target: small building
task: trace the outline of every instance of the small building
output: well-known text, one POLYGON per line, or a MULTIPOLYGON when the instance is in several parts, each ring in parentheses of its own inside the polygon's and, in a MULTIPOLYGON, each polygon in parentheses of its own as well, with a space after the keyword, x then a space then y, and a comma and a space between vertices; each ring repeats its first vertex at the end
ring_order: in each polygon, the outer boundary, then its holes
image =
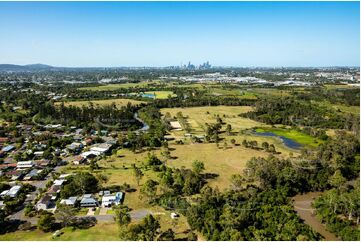
POLYGON ((111 207, 113 205, 119 205, 121 202, 123 198, 123 194, 122 192, 118 192, 114 195, 110 195, 110 194, 102 196, 102 206, 105 207, 111 207))
POLYGON ((50 194, 46 193, 39 201, 36 205, 36 209, 39 211, 40 210, 47 210, 50 206, 52 203, 52 196, 50 194))
POLYGON ((67 149, 71 150, 72 151, 79 151, 83 148, 83 144, 78 142, 74 142, 72 143, 68 145, 67 144, 67 149))
POLYGON ((18 194, 19 193, 22 186, 20 185, 16 185, 12 187, 11 187, 9 191, 7 192, 6 196, 8 196, 12 198, 15 198, 18 194))
POLYGON ((71 158, 73 164, 75 165, 79 165, 83 163, 84 163, 85 159, 86 160, 83 156, 79 155, 77 156, 75 156, 71 158))
POLYGON ((9 152, 15 149, 15 147, 16 146, 10 145, 3 147, 1 151, 5 153, 9 152))
POLYGON ((93 158, 100 155, 101 153, 97 151, 85 151, 87 152, 82 152, 84 153, 80 154, 81 157, 86 158, 93 158))
POLYGON ((56 179, 55 181, 54 179, 53 185, 58 186, 62 186, 62 185, 65 181, 65 179, 56 179))
POLYGON ((8 194, 9 190, 5 190, 0 193, 0 197, 4 198, 2 197, 4 197, 8 194))
POLYGON ((19 161, 17 164, 17 169, 28 169, 33 167, 34 165, 33 161, 19 161))
POLYGON ((109 151, 112 146, 111 144, 106 143, 102 143, 100 144, 96 144, 91 147, 90 150, 91 151, 97 152, 101 154, 105 154, 105 153, 109 152, 109 151))
POLYGON ((172 219, 174 219, 180 216, 176 213, 172 212, 170 216, 171 216, 172 219))
POLYGON ((70 206, 75 206, 75 205, 77 201, 78 197, 70 197, 67 199, 62 199, 60 202, 60 204, 64 204, 70 206))
POLYGON ((171 121, 170 124, 171 128, 175 130, 182 130, 182 128, 179 122, 177 121, 171 121))
POLYGON ((24 180, 30 180, 32 179, 39 174, 42 170, 35 169, 31 170, 28 174, 25 175, 24 180))
POLYGON ((35 153, 34 151, 34 156, 38 157, 42 157, 44 153, 44 151, 36 151, 35 153))
POLYGON ((61 174, 59 177, 59 179, 63 179, 73 174, 68 174, 70 173, 66 174, 61 174))
POLYGON ((49 165, 50 161, 46 159, 44 159, 36 161, 36 165, 40 167, 47 167, 49 165))
POLYGON ((83 207, 97 207, 98 205, 98 201, 94 198, 92 194, 84 194, 80 202, 80 206, 83 207))
POLYGON ((9 138, 7 137, 0 137, 0 144, 4 144, 8 142, 9 142, 9 138))

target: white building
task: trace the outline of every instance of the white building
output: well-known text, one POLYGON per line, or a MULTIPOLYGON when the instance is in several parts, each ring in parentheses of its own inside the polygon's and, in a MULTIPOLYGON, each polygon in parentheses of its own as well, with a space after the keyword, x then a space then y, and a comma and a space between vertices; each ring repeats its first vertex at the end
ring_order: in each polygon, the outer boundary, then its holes
POLYGON ((60 204, 64 204, 70 206, 75 206, 75 204, 78 198, 76 197, 70 197, 67 199, 62 199, 60 202, 60 204))
POLYGON ((16 197, 19 192, 21 188, 21 186, 19 185, 18 185, 11 187, 11 189, 7 192, 6 196, 9 196, 13 198, 16 197))
POLYGON ((118 192, 114 195, 104 195, 102 198, 102 207, 111 207, 113 205, 118 205, 120 204, 123 197, 123 193, 122 192, 118 192))
POLYGON ((32 168, 34 165, 33 161, 19 161, 17 164, 17 169, 25 169, 32 168))

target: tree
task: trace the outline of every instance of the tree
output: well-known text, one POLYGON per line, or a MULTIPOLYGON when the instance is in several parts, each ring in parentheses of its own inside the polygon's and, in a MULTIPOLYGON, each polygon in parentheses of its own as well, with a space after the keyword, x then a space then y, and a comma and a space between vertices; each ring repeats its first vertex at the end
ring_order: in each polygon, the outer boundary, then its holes
POLYGON ((39 229, 45 232, 48 232, 52 230, 54 226, 55 222, 55 218, 52 214, 48 213, 44 213, 46 214, 42 214, 39 219, 37 225, 39 229))
POLYGON ((148 164, 146 165, 153 166, 157 166, 162 164, 162 161, 153 153, 148 153, 148 157, 146 163, 148 164))
POLYGON ((205 168, 204 163, 197 160, 193 162, 192 165, 193 170, 196 174, 200 174, 205 168))
POLYGON ((162 241, 173 241, 175 238, 175 234, 173 230, 171 229, 169 229, 160 234, 157 240, 162 241))
POLYGON ((196 234, 192 231, 191 231, 189 232, 188 232, 187 236, 187 240, 190 241, 197 241, 198 239, 196 234))
POLYGON ((142 220, 139 224, 131 224, 127 227, 122 229, 121 231, 121 235, 120 235, 122 240, 144 241, 151 241, 155 240, 157 235, 160 228, 160 226, 159 221, 154 218, 151 214, 147 214, 142 220))
POLYGON ((103 184, 107 183, 109 179, 110 178, 106 175, 102 173, 98 173, 97 175, 96 173, 96 178, 103 184))
POLYGON ((148 197, 149 200, 152 200, 156 194, 157 188, 158 183, 155 181, 151 179, 149 179, 143 184, 141 189, 141 193, 148 197))
POLYGON ((136 164, 133 164, 133 174, 136 180, 138 187, 139 185, 139 183, 141 179, 144 175, 145 174, 141 171, 142 170, 134 165, 136 164))
POLYGON ((272 143, 270 146, 269 144, 269 148, 268 151, 272 153, 276 153, 276 149, 274 145, 272 143))
POLYGON ((335 187, 337 188, 339 187, 347 181, 343 176, 340 170, 336 170, 334 174, 331 176, 330 180, 330 184, 335 187))
POLYGON ((155 239, 158 232, 159 227, 160 229, 160 225, 159 221, 154 218, 153 215, 149 214, 142 220, 141 225, 144 229, 142 230, 144 231, 142 235, 141 234, 141 239, 148 240, 148 241, 153 240, 155 239))
POLYGON ((230 141, 232 145, 235 145, 236 144, 236 140, 232 138, 230 141))
POLYGON ((241 175, 239 174, 233 174, 231 177, 231 181, 233 186, 237 189, 243 188, 242 187, 243 179, 241 175))
POLYGON ((58 205, 56 210, 55 213, 55 218, 59 221, 60 221, 63 226, 66 227, 71 225, 74 224, 76 217, 76 211, 73 207, 62 204, 61 204, 59 205, 58 205))
POLYGON ((231 124, 227 124, 226 129, 226 131, 227 135, 231 135, 232 129, 232 128, 231 124))
POLYGON ((116 207, 112 209, 115 210, 115 218, 117 222, 120 226, 127 225, 131 222, 131 217, 129 213, 129 208, 125 206, 123 207, 116 207))
POLYGON ((269 146, 268 142, 263 142, 262 144, 262 148, 267 151, 269 147, 269 146))
POLYGON ((223 145, 223 149, 226 150, 228 147, 227 141, 225 140, 223 145))

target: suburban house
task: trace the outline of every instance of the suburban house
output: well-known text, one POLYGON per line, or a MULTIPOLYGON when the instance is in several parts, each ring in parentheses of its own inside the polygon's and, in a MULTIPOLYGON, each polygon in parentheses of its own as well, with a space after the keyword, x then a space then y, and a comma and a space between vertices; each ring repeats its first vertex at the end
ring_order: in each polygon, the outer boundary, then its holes
POLYGON ((98 201, 94 198, 92 194, 84 194, 80 202, 80 206, 83 207, 97 207, 98 205, 98 201))
POLYGON ((93 145, 90 149, 90 151, 99 152, 100 154, 104 154, 108 152, 109 152, 109 151, 112 146, 112 144, 104 143, 100 143, 102 144, 97 144, 93 145))
POLYGON ((85 162, 85 158, 79 155, 80 156, 75 156, 71 158, 72 162, 74 165, 78 165, 83 163, 85 162))
POLYGON ((36 205, 36 209, 39 210, 47 210, 50 206, 52 203, 52 196, 50 194, 46 193, 39 201, 36 205))
POLYGON ((15 149, 15 147, 16 146, 10 145, 3 147, 1 151, 5 153, 9 152, 15 149))
POLYGON ((83 152, 83 153, 79 155, 85 159, 88 158, 93 158, 100 155, 102 153, 95 151, 85 151, 87 152, 83 152))
POLYGON ((24 180, 30 180, 34 177, 38 175, 42 170, 35 169, 31 170, 28 174, 25 175, 24 180))
POLYGON ((17 164, 17 169, 25 169, 32 168, 34 166, 34 162, 32 161, 19 161, 17 164))
POLYGON ((42 157, 44 153, 44 151, 36 151, 35 153, 34 151, 34 156, 38 157, 42 157))
POLYGON ((83 144, 78 142, 74 142, 72 143, 68 145, 67 144, 67 149, 72 151, 74 152, 78 152, 83 148, 83 144))
POLYGON ((118 192, 114 195, 104 195, 102 198, 102 207, 111 207, 113 205, 119 205, 121 202, 123 198, 123 194, 122 192, 118 192))
POLYGON ((15 198, 19 192, 21 188, 21 186, 20 185, 16 185, 12 187, 11 186, 10 190, 6 190, 1 193, 0 196, 3 197, 8 196, 12 198, 15 198))
POLYGON ((53 184, 49 189, 47 193, 53 197, 51 197, 54 201, 57 197, 57 196, 61 189, 61 187, 62 186, 53 184))
POLYGON ((60 204, 64 204, 70 206, 75 206, 76 203, 78 199, 78 197, 70 197, 67 199, 62 199, 60 202, 60 204))
POLYGON ((171 121, 170 124, 171 128, 175 130, 180 130, 178 131, 182 130, 182 128, 179 122, 177 121, 171 121))
POLYGON ((4 144, 8 142, 9 142, 9 138, 7 137, 0 137, 0 144, 4 144))

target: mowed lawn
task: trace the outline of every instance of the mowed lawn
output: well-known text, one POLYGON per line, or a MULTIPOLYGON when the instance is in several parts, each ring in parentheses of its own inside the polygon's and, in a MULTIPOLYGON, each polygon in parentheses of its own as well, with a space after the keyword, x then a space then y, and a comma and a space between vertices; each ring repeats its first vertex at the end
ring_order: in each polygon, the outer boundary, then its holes
POLYGON ((0 236, 0 240, 5 241, 19 241, 23 240, 38 241, 47 241, 51 240, 68 241, 88 241, 92 240, 99 241, 113 241, 120 240, 119 235, 119 227, 113 222, 98 222, 95 226, 88 229, 76 229, 74 230, 70 227, 62 229, 63 234, 53 239, 52 236, 52 232, 46 233, 42 231, 37 229, 32 231, 18 231, 1 235, 0 236))
MULTIPOLYGON (((112 105, 114 103, 118 108, 124 106, 125 106, 129 103, 131 103, 133 105, 141 104, 146 102, 136 100, 128 99, 103 99, 105 100, 101 100, 83 101, 74 101, 64 102, 64 105, 67 106, 75 106, 79 107, 84 106, 89 106, 91 102, 95 106, 99 105, 100 106, 112 105)), ((57 102, 54 104, 59 105, 61 104, 61 102, 57 102)))
MULTIPOLYGON (((178 112, 182 112, 183 116, 188 117, 187 120, 191 127, 193 133, 204 133, 206 128, 205 125, 207 123, 209 124, 216 123, 217 115, 221 118, 223 122, 227 124, 231 124, 233 130, 237 132, 242 129, 246 129, 258 126, 268 126, 264 124, 247 118, 239 117, 238 114, 244 113, 252 110, 252 107, 248 106, 214 106, 210 107, 202 107, 180 108, 168 108, 160 109, 163 115, 169 112, 173 118, 178 112)), ((224 130, 226 125, 225 124, 223 128, 224 130)))

